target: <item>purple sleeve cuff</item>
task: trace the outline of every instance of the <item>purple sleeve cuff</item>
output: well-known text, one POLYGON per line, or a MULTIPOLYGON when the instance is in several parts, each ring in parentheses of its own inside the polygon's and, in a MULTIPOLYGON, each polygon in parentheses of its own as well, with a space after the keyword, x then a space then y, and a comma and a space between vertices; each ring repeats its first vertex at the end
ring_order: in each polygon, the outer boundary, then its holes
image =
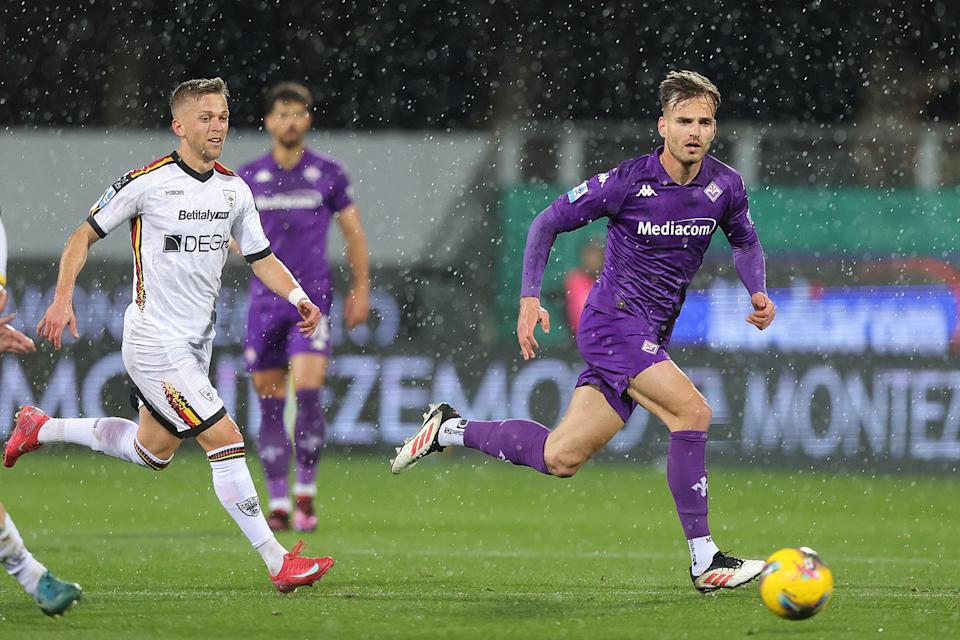
POLYGON ((733 260, 735 267, 742 282, 751 295, 758 292, 766 293, 765 260, 761 244, 757 242, 745 248, 733 247, 733 260))

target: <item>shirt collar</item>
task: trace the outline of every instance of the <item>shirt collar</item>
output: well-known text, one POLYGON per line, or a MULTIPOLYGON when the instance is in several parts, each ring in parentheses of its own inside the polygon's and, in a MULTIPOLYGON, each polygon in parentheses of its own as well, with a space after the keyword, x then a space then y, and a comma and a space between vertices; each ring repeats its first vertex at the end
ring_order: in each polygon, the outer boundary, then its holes
POLYGON ((206 172, 200 173, 191 168, 179 155, 177 151, 173 151, 171 156, 177 165, 186 173, 195 179, 201 182, 205 182, 212 177, 214 170, 212 168, 206 172))
MULTIPOLYGON (((664 150, 664 146, 662 145, 655 149, 651 157, 652 169, 658 184, 662 186, 665 185, 676 184, 666 171, 660 160, 660 156, 664 150)), ((699 186, 706 187, 710 182, 708 166, 706 154, 701 162, 700 170, 691 182, 684 186, 699 186)))

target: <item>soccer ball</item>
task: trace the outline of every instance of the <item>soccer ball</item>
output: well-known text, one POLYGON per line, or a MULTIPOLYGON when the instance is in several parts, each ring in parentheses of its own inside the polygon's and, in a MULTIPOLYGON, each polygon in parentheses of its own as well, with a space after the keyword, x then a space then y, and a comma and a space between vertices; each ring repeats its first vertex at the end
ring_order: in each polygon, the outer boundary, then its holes
POLYGON ((783 618, 794 620, 810 618, 823 609, 831 598, 833 587, 833 574, 829 567, 823 562, 815 551, 807 547, 779 549, 769 557, 761 574, 759 591, 764 604, 775 614, 783 618))

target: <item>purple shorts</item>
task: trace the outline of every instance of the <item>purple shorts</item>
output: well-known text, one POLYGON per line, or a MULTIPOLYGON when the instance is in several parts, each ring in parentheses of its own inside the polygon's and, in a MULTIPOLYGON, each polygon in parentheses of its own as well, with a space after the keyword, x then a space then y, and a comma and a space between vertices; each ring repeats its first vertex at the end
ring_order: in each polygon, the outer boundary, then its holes
POLYGON ((329 317, 332 295, 311 295, 311 299, 321 310, 323 317, 312 337, 303 336, 296 324, 302 319, 296 308, 271 292, 263 295, 252 295, 248 309, 247 330, 244 347, 244 360, 249 371, 259 371, 271 369, 286 369, 292 356, 301 353, 314 353, 330 358, 332 351, 329 326, 329 317))
POLYGON ((641 320, 625 312, 600 310, 588 304, 583 311, 577 335, 578 347, 587 365, 586 369, 580 374, 576 386, 593 385, 601 391, 610 405, 626 423, 637 405, 625 392, 632 378, 656 363, 671 359, 665 349, 670 338, 662 339, 641 320))

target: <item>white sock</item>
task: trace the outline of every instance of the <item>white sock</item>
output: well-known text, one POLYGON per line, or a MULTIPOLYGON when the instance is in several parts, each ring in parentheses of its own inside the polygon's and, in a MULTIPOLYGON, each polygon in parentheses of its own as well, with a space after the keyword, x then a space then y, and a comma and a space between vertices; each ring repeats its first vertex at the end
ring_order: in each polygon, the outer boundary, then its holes
POLYGON ((168 466, 173 457, 163 460, 147 451, 136 438, 139 425, 127 419, 116 417, 106 417, 97 419, 87 418, 52 418, 42 426, 38 435, 38 440, 45 443, 56 442, 66 442, 82 445, 101 453, 155 470, 162 470, 168 466))
POLYGON ((299 497, 304 496, 314 498, 317 494, 317 488, 316 484, 302 484, 298 482, 294 484, 294 496, 299 497))
POLYGON ((238 443, 206 452, 212 471, 214 489, 222 505, 234 520, 253 547, 257 548, 272 576, 279 571, 283 561, 282 556, 286 551, 276 540, 260 508, 259 501, 251 475, 245 461, 245 451, 243 443, 238 443))
POLYGON ((292 510, 292 500, 288 497, 283 498, 271 498, 268 503, 268 507, 270 511, 281 510, 289 514, 292 510))
POLYGON ((50 418, 40 429, 37 440, 42 443, 65 442, 79 444, 93 449, 95 444, 94 428, 99 419, 89 418, 50 418))
POLYGON ((695 578, 700 575, 709 568, 714 556, 720 550, 713 541, 711 536, 704 536, 702 537, 688 539, 691 556, 691 571, 695 578))
POLYGON ((30 595, 35 595, 38 582, 47 570, 41 563, 34 558, 24 545, 21 537, 8 512, 0 525, 0 562, 9 574, 14 576, 17 580, 30 595))
POLYGON ((282 569, 283 557, 288 551, 277 541, 275 537, 271 537, 268 541, 256 548, 267 568, 270 575, 275 576, 282 569))
POLYGON ((461 418, 450 418, 441 425, 438 435, 438 444, 443 447, 454 445, 459 446, 464 446, 463 434, 466 426, 469 421, 461 418))

